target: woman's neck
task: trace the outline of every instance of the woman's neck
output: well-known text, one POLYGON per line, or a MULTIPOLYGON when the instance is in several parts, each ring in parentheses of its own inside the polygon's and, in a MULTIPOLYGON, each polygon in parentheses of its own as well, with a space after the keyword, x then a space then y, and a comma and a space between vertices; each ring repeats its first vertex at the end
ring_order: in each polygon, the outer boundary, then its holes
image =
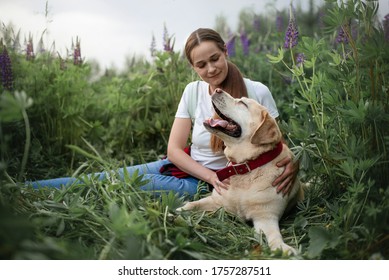
POLYGON ((209 88, 208 86, 209 90, 209 95, 212 95, 213 91, 214 93, 217 88, 220 88, 220 86, 213 86, 209 84, 209 88))

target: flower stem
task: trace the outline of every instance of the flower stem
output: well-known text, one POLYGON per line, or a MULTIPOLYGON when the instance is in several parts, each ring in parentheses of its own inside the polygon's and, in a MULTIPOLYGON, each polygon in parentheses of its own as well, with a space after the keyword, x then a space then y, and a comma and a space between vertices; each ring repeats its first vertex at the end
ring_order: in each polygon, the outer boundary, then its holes
POLYGON ((18 180, 20 182, 24 173, 27 163, 28 156, 31 143, 31 132, 29 120, 27 113, 25 109, 22 109, 22 113, 25 125, 26 139, 23 157, 22 160, 21 169, 18 180))

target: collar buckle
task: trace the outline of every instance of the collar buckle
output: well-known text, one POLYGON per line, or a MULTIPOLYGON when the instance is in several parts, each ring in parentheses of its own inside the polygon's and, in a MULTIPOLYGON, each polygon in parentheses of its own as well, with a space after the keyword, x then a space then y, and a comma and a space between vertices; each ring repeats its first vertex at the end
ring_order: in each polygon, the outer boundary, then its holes
POLYGON ((235 172, 235 174, 243 174, 251 172, 251 169, 247 162, 242 163, 238 164, 233 165, 235 164, 232 165, 233 169, 235 172))

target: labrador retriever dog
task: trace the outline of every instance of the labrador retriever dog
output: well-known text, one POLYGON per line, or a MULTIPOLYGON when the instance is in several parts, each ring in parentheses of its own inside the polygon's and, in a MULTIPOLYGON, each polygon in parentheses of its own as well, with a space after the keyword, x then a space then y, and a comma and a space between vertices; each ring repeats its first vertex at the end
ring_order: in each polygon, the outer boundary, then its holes
POLYGON ((288 147, 281 142, 282 135, 276 121, 268 113, 265 107, 254 100, 247 98, 235 99, 221 89, 217 89, 212 95, 212 101, 214 108, 220 119, 210 119, 203 122, 206 129, 223 140, 225 145, 224 152, 230 163, 227 167, 217 172, 220 181, 230 177, 228 190, 223 189, 221 194, 213 190, 212 194, 197 201, 188 202, 177 211, 191 210, 215 211, 222 207, 228 212, 239 216, 244 219, 252 221, 256 231, 264 233, 271 250, 281 249, 286 254, 298 254, 295 249, 284 243, 279 227, 279 221, 285 211, 293 206, 303 198, 303 191, 300 182, 296 179, 291 191, 287 196, 277 192, 275 187, 271 183, 283 172, 283 168, 276 167, 276 163, 292 153, 288 147))

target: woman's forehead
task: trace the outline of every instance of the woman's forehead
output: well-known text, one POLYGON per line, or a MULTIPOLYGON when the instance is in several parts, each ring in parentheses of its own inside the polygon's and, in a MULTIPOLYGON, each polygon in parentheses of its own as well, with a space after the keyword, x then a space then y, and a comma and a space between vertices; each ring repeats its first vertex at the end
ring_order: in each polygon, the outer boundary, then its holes
POLYGON ((212 57, 221 53, 222 52, 218 47, 215 42, 209 41, 206 41, 202 42, 192 50, 191 55, 193 63, 199 62, 200 61, 207 60, 212 57))

